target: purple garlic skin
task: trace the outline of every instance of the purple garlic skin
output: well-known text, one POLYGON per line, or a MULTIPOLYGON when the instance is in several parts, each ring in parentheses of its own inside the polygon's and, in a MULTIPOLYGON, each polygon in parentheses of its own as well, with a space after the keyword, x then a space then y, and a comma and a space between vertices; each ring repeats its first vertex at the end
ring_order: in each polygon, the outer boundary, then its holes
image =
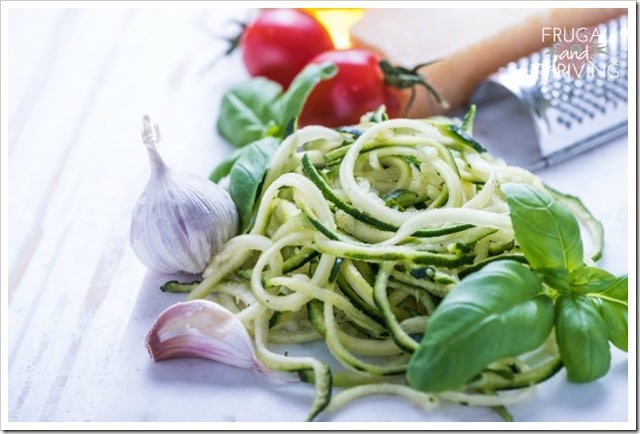
POLYGON ((152 359, 156 362, 172 358, 195 357, 203 358, 242 368, 264 372, 268 370, 255 356, 251 338, 244 326, 230 311, 213 301, 199 299, 174 304, 163 311, 157 318, 146 337, 145 344, 152 359))

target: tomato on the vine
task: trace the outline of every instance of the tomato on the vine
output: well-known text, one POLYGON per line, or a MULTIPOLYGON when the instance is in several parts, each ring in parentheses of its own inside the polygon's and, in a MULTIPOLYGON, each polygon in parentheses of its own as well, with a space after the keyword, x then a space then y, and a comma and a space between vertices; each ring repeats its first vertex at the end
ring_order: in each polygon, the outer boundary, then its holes
POLYGON ((298 121, 301 126, 316 124, 332 127, 355 124, 359 122, 360 117, 367 112, 377 109, 381 105, 386 105, 386 110, 390 117, 397 116, 401 107, 400 96, 398 92, 384 84, 384 76, 379 66, 379 57, 371 51, 360 49, 326 51, 315 57, 311 62, 320 64, 326 62, 333 62, 338 68, 338 73, 332 78, 318 83, 309 96, 298 121))
POLYGON ((358 123, 361 116, 384 105, 388 116, 393 118, 403 114, 413 100, 416 85, 424 86, 440 103, 445 104, 417 70, 426 64, 418 65, 412 69, 391 65, 373 52, 365 49, 354 49, 336 50, 328 30, 311 14, 301 9, 264 9, 251 24, 241 24, 242 30, 240 34, 228 40, 232 46, 224 53, 228 54, 238 47, 242 48, 242 55, 247 71, 253 76, 261 76, 278 83, 286 90, 294 78, 310 63, 320 64, 330 62, 337 66, 338 72, 333 78, 320 82, 313 90, 304 106, 298 122, 300 126, 316 124, 334 127, 358 123), (406 94, 400 91, 410 89, 411 93, 407 102, 406 94))
POLYGON ((310 14, 300 9, 264 9, 255 20, 244 28, 238 42, 242 50, 242 57, 248 72, 253 76, 262 76, 274 81, 287 88, 295 76, 318 54, 334 48, 330 35, 323 25, 310 14))
POLYGON ((387 115, 392 118, 402 115, 407 107, 412 103, 416 85, 424 86, 441 104, 446 104, 418 72, 425 63, 410 69, 391 65, 376 54, 366 49, 348 49, 346 50, 331 50, 320 54, 310 61, 314 63, 333 62, 337 67, 339 72, 333 77, 319 83, 313 90, 306 101, 299 119, 299 126, 316 124, 332 127, 357 124, 363 115, 385 105, 387 115), (409 99, 401 90, 410 89, 412 93, 409 99))

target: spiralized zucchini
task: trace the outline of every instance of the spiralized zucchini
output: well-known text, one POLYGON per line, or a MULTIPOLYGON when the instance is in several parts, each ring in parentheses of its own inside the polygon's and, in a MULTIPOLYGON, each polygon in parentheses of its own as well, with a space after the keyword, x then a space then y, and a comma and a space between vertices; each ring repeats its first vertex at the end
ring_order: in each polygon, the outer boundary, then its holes
MULTIPOLYGON (((234 311, 255 338, 258 358, 270 369, 298 372, 303 380, 315 383, 316 397, 308 419, 313 419, 330 404, 332 387, 344 388, 330 408, 364 394, 378 393, 402 395, 430 409, 443 399, 471 405, 499 406, 525 397, 527 381, 513 388, 526 388, 518 394, 481 394, 466 390, 433 395, 409 389, 404 379, 407 364, 437 304, 465 275, 500 257, 526 261, 516 245, 506 203, 499 189, 500 182, 519 182, 546 189, 540 179, 524 169, 513 167, 464 141, 464 135, 446 134, 461 126, 448 119, 369 121, 341 131, 317 126, 300 129, 282 142, 265 177, 251 230, 230 240, 205 270, 203 281, 190 293, 189 298, 210 297, 234 311), (322 340, 341 368, 330 369, 328 363, 313 357, 285 357, 269 349, 269 344, 280 343, 294 344, 322 340)), ((511 363, 524 373, 527 364, 520 361, 511 363)), ((559 369, 557 361, 543 368, 551 371, 559 369)))

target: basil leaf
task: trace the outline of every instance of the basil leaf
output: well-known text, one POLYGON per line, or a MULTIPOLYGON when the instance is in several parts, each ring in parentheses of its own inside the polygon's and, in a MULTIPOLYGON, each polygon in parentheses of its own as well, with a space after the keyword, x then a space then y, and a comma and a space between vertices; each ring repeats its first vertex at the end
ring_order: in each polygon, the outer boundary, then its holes
POLYGON ((506 197, 516 238, 526 258, 533 269, 550 269, 565 268, 570 272, 583 265, 583 248, 578 221, 575 216, 563 207, 551 195, 524 184, 506 183, 500 186, 506 197))
POLYGON ((622 276, 618 277, 612 282, 610 286, 606 288, 602 291, 603 295, 614 299, 619 300, 628 301, 628 278, 627 274, 622 276))
POLYGON ((628 351, 628 305, 626 302, 607 299, 599 297, 589 298, 599 310, 602 317, 607 327, 609 341, 614 345, 625 352, 628 351))
POLYGON ((612 344, 624 351, 628 351, 628 306, 625 304, 613 302, 607 300, 601 299, 601 314, 607 326, 608 333, 608 337, 612 344))
POLYGON ((229 175, 229 192, 238 210, 242 231, 247 229, 253 218, 253 210, 264 176, 281 141, 295 129, 297 118, 309 94, 319 81, 333 76, 338 69, 334 64, 328 63, 322 65, 310 64, 297 76, 284 94, 280 85, 264 78, 258 77, 234 87, 224 95, 218 120, 216 125, 220 135, 237 147, 247 147, 235 153, 213 170, 209 178, 215 182, 229 175))
POLYGON ((419 390, 432 392, 458 389, 480 372, 490 363, 504 357, 515 356, 534 349, 543 343, 549 334, 553 324, 553 303, 549 297, 541 293, 541 282, 539 277, 523 264, 508 260, 501 260, 489 264, 465 278, 446 296, 433 313, 419 347, 411 358, 407 372, 407 379, 410 386, 419 390))
POLYGON ((257 77, 231 88, 223 97, 219 116, 216 124, 218 133, 231 144, 237 147, 242 147, 265 136, 277 128, 275 121, 276 117, 273 111, 273 105, 282 93, 282 86, 263 77, 257 77))
POLYGON ((337 67, 332 63, 328 62, 323 64, 309 64, 296 76, 285 93, 276 103, 274 110, 275 118, 278 125, 285 126, 293 119, 297 118, 302 110, 307 98, 313 89, 320 81, 333 77, 337 72, 337 67))
POLYGON ((222 100, 219 116, 216 125, 218 133, 231 144, 237 147, 241 147, 267 136, 283 138, 287 126, 294 119, 298 117, 308 96, 319 81, 329 78, 336 74, 337 68, 333 63, 326 63, 321 65, 311 64, 306 67, 299 73, 285 93, 279 84, 262 77, 257 77, 235 86, 225 93, 222 100))
POLYGON ((278 139, 271 137, 267 137, 252 143, 243 150, 242 154, 238 157, 229 174, 230 178, 229 193, 237 208, 240 220, 241 230, 244 231, 251 223, 253 215, 253 210, 260 186, 273 156, 278 148, 280 143, 278 139))
POLYGON ((561 268, 545 269, 540 269, 536 270, 542 275, 543 280, 545 283, 559 292, 564 293, 571 293, 571 275, 565 267, 559 267, 561 268))
POLYGON ((596 267, 582 266, 573 271, 571 274, 571 281, 570 283, 571 289, 574 293, 583 294, 606 291, 616 284, 618 279, 613 275, 605 270, 596 267))
POLYGON ((224 177, 228 176, 233 166, 242 153, 244 149, 236 149, 231 156, 224 160, 219 165, 215 167, 211 174, 209 175, 209 179, 213 182, 217 183, 224 177))
POLYGON ((557 343, 561 357, 566 369, 569 380, 577 382, 588 382, 593 381, 605 375, 609 369, 611 358, 608 340, 608 331, 606 323, 594 305, 586 296, 578 295, 573 296, 561 295, 557 298, 555 307, 556 315, 555 325, 557 343))
POLYGON ((607 327, 609 339, 613 345, 624 351, 628 351, 628 276, 624 275, 616 278, 612 281, 606 281, 610 284, 598 293, 592 294, 590 298, 599 309, 603 319, 607 327))

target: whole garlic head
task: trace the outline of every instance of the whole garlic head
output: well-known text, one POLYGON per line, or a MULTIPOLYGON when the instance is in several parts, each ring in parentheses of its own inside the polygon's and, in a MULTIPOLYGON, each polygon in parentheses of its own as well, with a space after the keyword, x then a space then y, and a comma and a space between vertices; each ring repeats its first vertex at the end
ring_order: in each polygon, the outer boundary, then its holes
POLYGON ((239 222, 236 206, 227 192, 221 187, 207 179, 190 174, 176 172, 165 164, 155 146, 159 139, 157 125, 154 136, 149 119, 146 115, 143 119, 142 137, 148 152, 151 165, 151 173, 147 185, 133 211, 130 233, 130 239, 133 250, 142 263, 152 270, 168 273, 184 272, 198 274, 203 272, 211 258, 218 252, 222 245, 237 233, 239 222))

